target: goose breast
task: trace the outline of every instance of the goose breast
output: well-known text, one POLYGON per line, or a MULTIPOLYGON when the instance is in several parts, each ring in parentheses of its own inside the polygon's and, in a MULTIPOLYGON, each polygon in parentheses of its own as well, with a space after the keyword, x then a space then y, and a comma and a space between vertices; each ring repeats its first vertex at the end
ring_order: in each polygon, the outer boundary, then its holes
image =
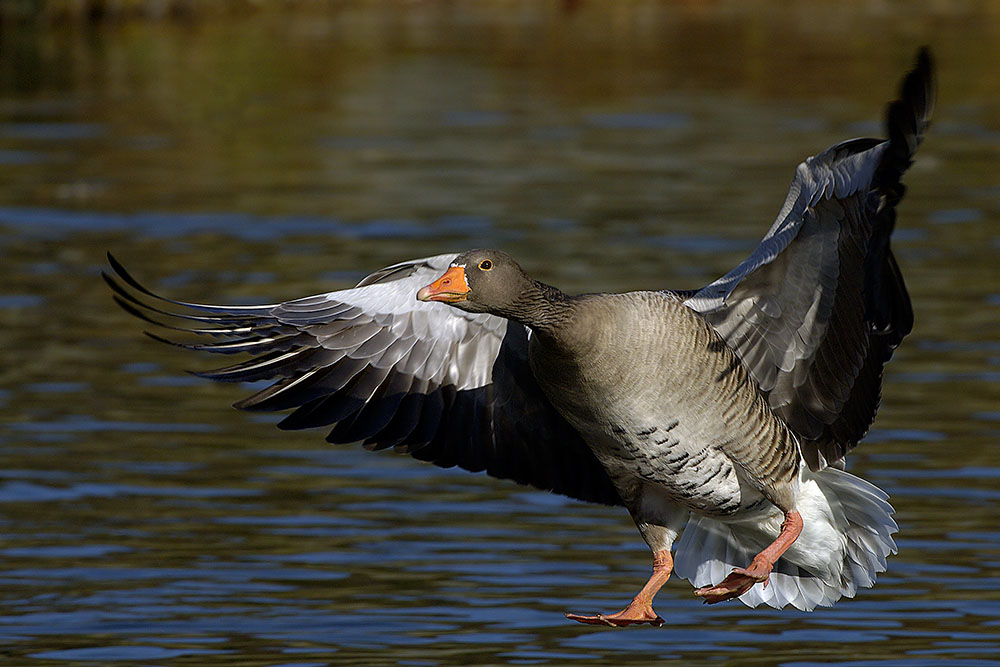
POLYGON ((572 322, 554 334, 533 335, 529 351, 531 367, 544 393, 563 417, 579 431, 625 497, 652 491, 708 516, 730 516, 758 508, 764 497, 780 507, 791 506, 799 460, 796 441, 782 422, 775 418, 744 366, 716 332, 676 297, 664 291, 593 295, 578 302, 572 322))

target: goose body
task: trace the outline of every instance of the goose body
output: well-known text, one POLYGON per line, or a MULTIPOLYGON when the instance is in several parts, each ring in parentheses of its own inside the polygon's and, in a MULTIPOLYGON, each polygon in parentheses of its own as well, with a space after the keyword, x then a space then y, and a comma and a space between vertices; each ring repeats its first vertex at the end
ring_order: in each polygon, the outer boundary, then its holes
POLYGON ((625 294, 597 295, 565 301, 573 314, 561 327, 533 337, 529 349, 530 364, 541 388, 558 412, 582 435, 635 515, 643 505, 651 508, 660 497, 709 517, 731 517, 759 507, 766 497, 779 506, 790 507, 799 459, 796 442, 783 422, 774 416, 744 367, 711 327, 669 292, 634 292, 625 294))
POLYGON ((222 382, 273 380, 273 384, 235 405, 248 410, 295 410, 278 425, 283 428, 331 427, 326 440, 402 452, 444 467, 459 466, 586 501, 625 506, 653 553, 653 576, 625 609, 613 615, 567 615, 576 621, 614 625, 663 622, 652 609, 652 598, 674 572, 693 583, 706 603, 738 598, 746 604, 812 610, 871 586, 895 549, 893 511, 883 491, 843 470, 845 456, 868 431, 879 405, 883 366, 913 325, 911 304, 889 242, 904 187, 900 182, 929 123, 933 102, 931 60, 924 48, 886 115, 887 140, 853 138, 800 163, 777 218, 756 250, 733 270, 701 290, 569 295, 529 277, 511 256, 497 250, 477 250, 411 260, 380 269, 352 288, 259 307, 191 303, 159 297, 136 281, 109 255, 113 274, 104 275, 122 308, 141 318, 175 330, 211 337, 215 342, 175 344, 208 352, 251 355, 234 364, 198 374, 222 382))

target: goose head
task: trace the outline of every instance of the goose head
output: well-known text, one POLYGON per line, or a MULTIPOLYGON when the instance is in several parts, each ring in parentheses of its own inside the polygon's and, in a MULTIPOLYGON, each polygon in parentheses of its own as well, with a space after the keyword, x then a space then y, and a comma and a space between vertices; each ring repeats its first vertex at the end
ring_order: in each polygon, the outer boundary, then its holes
POLYGON ((490 249, 475 249, 463 253, 457 257, 443 275, 417 292, 416 298, 421 301, 435 301, 445 303, 468 312, 479 313, 506 314, 530 291, 534 283, 511 256, 502 251, 490 249))

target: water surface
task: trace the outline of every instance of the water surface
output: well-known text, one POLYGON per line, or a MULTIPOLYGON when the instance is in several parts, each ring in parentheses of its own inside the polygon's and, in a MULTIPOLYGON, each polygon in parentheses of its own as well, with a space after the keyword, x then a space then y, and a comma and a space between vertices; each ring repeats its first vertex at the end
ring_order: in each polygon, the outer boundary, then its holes
POLYGON ((1000 454, 1000 189, 996 166, 1000 151, 1000 27, 994 2, 973 10, 941 2, 933 10, 813 3, 670 5, 642 2, 619 4, 433 3, 347 3, 327 12, 261 10, 226 18, 77 25, 5 25, 0 64, 0 525, 0 654, 12 664, 319 665, 601 664, 881 665, 1000 665, 1000 454), (280 433, 273 417, 241 414, 228 407, 246 388, 208 384, 183 372, 212 364, 139 336, 140 324, 116 309, 98 276, 108 248, 151 286, 182 298, 207 301, 271 301, 348 286, 371 270, 402 259, 477 246, 504 246, 541 279, 572 291, 701 286, 726 271, 748 253, 776 214, 797 161, 849 136, 878 132, 880 114, 919 43, 932 43, 940 62, 938 119, 911 173, 894 243, 918 313, 916 327, 887 369, 883 404, 876 426, 849 466, 891 493, 898 512, 900 550, 876 588, 812 614, 699 603, 683 580, 669 583, 656 600, 666 626, 615 631, 568 623, 562 612, 616 611, 647 578, 649 554, 624 511, 591 506, 492 479, 323 442, 322 432, 280 433))

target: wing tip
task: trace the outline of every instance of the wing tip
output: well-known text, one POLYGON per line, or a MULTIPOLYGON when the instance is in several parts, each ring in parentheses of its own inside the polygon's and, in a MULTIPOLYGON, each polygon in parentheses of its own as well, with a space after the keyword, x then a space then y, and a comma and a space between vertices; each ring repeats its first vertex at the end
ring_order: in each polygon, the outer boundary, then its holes
MULTIPOLYGON (((924 45, 918 49, 912 69, 907 72, 900 85, 898 97, 887 105, 885 116, 886 131, 889 138, 889 145, 879 169, 878 181, 883 188, 893 189, 911 164, 915 153, 930 126, 935 105, 936 89, 934 71, 934 60, 930 46, 924 45)), ((897 193, 896 199, 902 197, 901 193, 897 193)))

